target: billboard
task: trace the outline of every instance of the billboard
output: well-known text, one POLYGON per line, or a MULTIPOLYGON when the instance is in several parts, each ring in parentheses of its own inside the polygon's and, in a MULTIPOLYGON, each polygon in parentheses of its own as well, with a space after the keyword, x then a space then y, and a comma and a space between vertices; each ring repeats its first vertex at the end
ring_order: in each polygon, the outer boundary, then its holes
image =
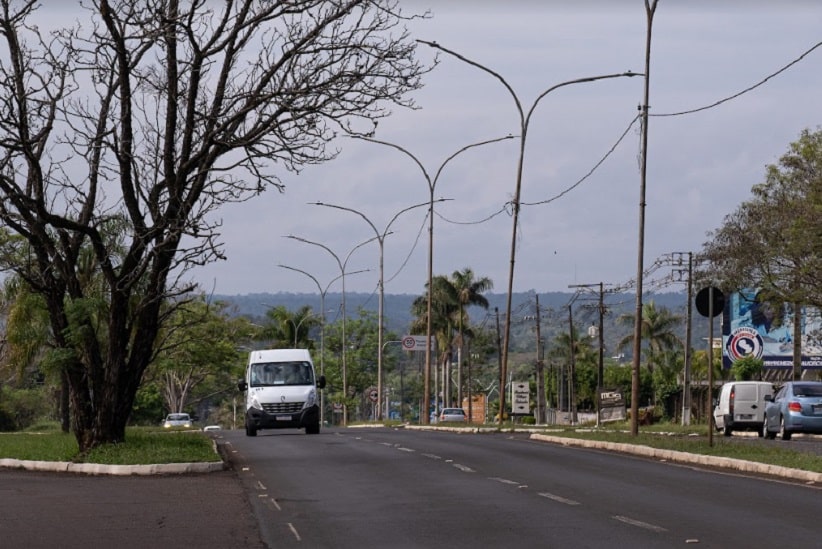
MULTIPOLYGON (((723 368, 729 368, 738 359, 751 355, 763 359, 765 369, 791 369, 793 364, 794 313, 792 304, 784 303, 775 303, 764 299, 759 289, 746 289, 732 293, 726 301, 723 313, 723 368)), ((822 369, 822 316, 817 308, 803 307, 801 317, 802 369, 822 369)))

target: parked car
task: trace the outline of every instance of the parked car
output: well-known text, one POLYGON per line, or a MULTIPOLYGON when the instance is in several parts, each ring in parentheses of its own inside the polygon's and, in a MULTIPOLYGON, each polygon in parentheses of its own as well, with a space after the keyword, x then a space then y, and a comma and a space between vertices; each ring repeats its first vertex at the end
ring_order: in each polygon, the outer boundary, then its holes
POLYGON ((790 440, 793 433, 809 433, 822 434, 822 382, 800 381, 786 382, 772 397, 766 398, 766 404, 763 430, 766 438, 774 439, 778 433, 783 440, 790 440))
POLYGON ((444 408, 440 413, 438 420, 439 423, 446 422, 466 422, 466 414, 462 408, 444 408))
POLYGON ((192 421, 189 414, 185 413, 172 413, 167 415, 164 421, 163 426, 165 428, 179 427, 186 428, 192 428, 192 421))
POLYGON ((763 381, 732 381, 724 384, 721 389, 719 398, 713 412, 714 424, 717 431, 722 431, 725 436, 731 436, 733 431, 756 431, 759 436, 763 436, 763 427, 764 413, 767 397, 773 395, 774 388, 772 383, 763 381))

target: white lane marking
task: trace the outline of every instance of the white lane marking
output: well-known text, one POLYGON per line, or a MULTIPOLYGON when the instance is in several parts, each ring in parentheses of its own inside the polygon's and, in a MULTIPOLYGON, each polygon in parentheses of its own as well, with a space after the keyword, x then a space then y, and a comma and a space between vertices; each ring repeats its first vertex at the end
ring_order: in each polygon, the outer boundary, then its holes
POLYGON ((491 480, 505 484, 514 485, 518 485, 521 484, 517 482, 512 480, 500 478, 498 477, 489 477, 489 480, 491 480))
POLYGON ((270 500, 271 504, 275 507, 277 511, 281 511, 282 510, 275 498, 270 498, 270 500))
POLYGON ((454 463, 453 466, 463 472, 471 473, 475 472, 474 470, 467 466, 456 463, 454 463))
POLYGON ((397 450, 405 452, 411 452, 411 453, 415 452, 415 450, 410 448, 402 447, 397 447, 397 450))
POLYGON ((297 530, 293 525, 292 523, 288 523, 288 526, 292 532, 294 536, 297 541, 301 541, 301 538, 297 530))
POLYGON ((258 480, 256 484, 257 484, 257 489, 260 490, 266 490, 266 488, 262 483, 262 482, 258 480))
POLYGON ((581 504, 574 500, 569 499, 550 493, 544 492, 537 495, 547 498, 560 503, 573 506, 581 504))
POLYGON ((663 532, 667 531, 665 528, 627 517, 623 516, 613 516, 613 518, 624 523, 657 532, 663 532))
POLYGON ((425 457, 431 458, 432 459, 441 460, 443 459, 439 456, 434 454, 424 453, 425 454, 421 454, 425 457))

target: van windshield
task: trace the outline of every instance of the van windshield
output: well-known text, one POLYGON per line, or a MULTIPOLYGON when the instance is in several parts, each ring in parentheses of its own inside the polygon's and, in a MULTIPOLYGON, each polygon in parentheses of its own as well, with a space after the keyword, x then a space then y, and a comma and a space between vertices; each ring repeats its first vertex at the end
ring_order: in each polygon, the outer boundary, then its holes
POLYGON ((314 385, 313 371, 310 364, 306 362, 278 362, 276 363, 256 363, 251 366, 250 379, 250 386, 255 387, 293 385, 314 385))

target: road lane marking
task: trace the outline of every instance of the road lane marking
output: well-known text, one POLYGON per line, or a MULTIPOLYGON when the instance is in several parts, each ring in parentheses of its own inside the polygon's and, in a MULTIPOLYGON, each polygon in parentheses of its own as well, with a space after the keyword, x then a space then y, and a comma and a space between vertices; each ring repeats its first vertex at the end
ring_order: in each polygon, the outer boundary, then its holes
POLYGON ((520 483, 516 481, 501 478, 497 477, 489 477, 489 480, 491 480, 505 484, 514 485, 520 485, 520 483))
POLYGON ((454 463, 453 466, 463 472, 471 473, 475 472, 474 470, 467 466, 456 463, 454 463))
POLYGON ((297 541, 301 541, 301 538, 297 530, 292 523, 287 523, 289 528, 297 541))
POLYGON ((623 516, 613 516, 614 519, 630 525, 636 526, 638 527, 656 532, 663 532, 667 531, 665 528, 627 517, 623 516))
POLYGON ((541 492, 543 493, 538 493, 539 496, 544 497, 551 500, 571 506, 579 505, 581 504, 577 501, 569 499, 553 494, 545 492, 541 492))
POLYGON ((266 490, 266 488, 262 483, 262 482, 258 480, 256 483, 257 485, 257 489, 260 490, 266 490))
POLYGON ((397 447, 397 450, 405 452, 409 452, 411 453, 415 452, 415 450, 410 448, 402 447, 397 447))
POLYGON ((437 460, 442 460, 442 457, 439 456, 434 454, 424 453, 423 456, 426 457, 437 460))

